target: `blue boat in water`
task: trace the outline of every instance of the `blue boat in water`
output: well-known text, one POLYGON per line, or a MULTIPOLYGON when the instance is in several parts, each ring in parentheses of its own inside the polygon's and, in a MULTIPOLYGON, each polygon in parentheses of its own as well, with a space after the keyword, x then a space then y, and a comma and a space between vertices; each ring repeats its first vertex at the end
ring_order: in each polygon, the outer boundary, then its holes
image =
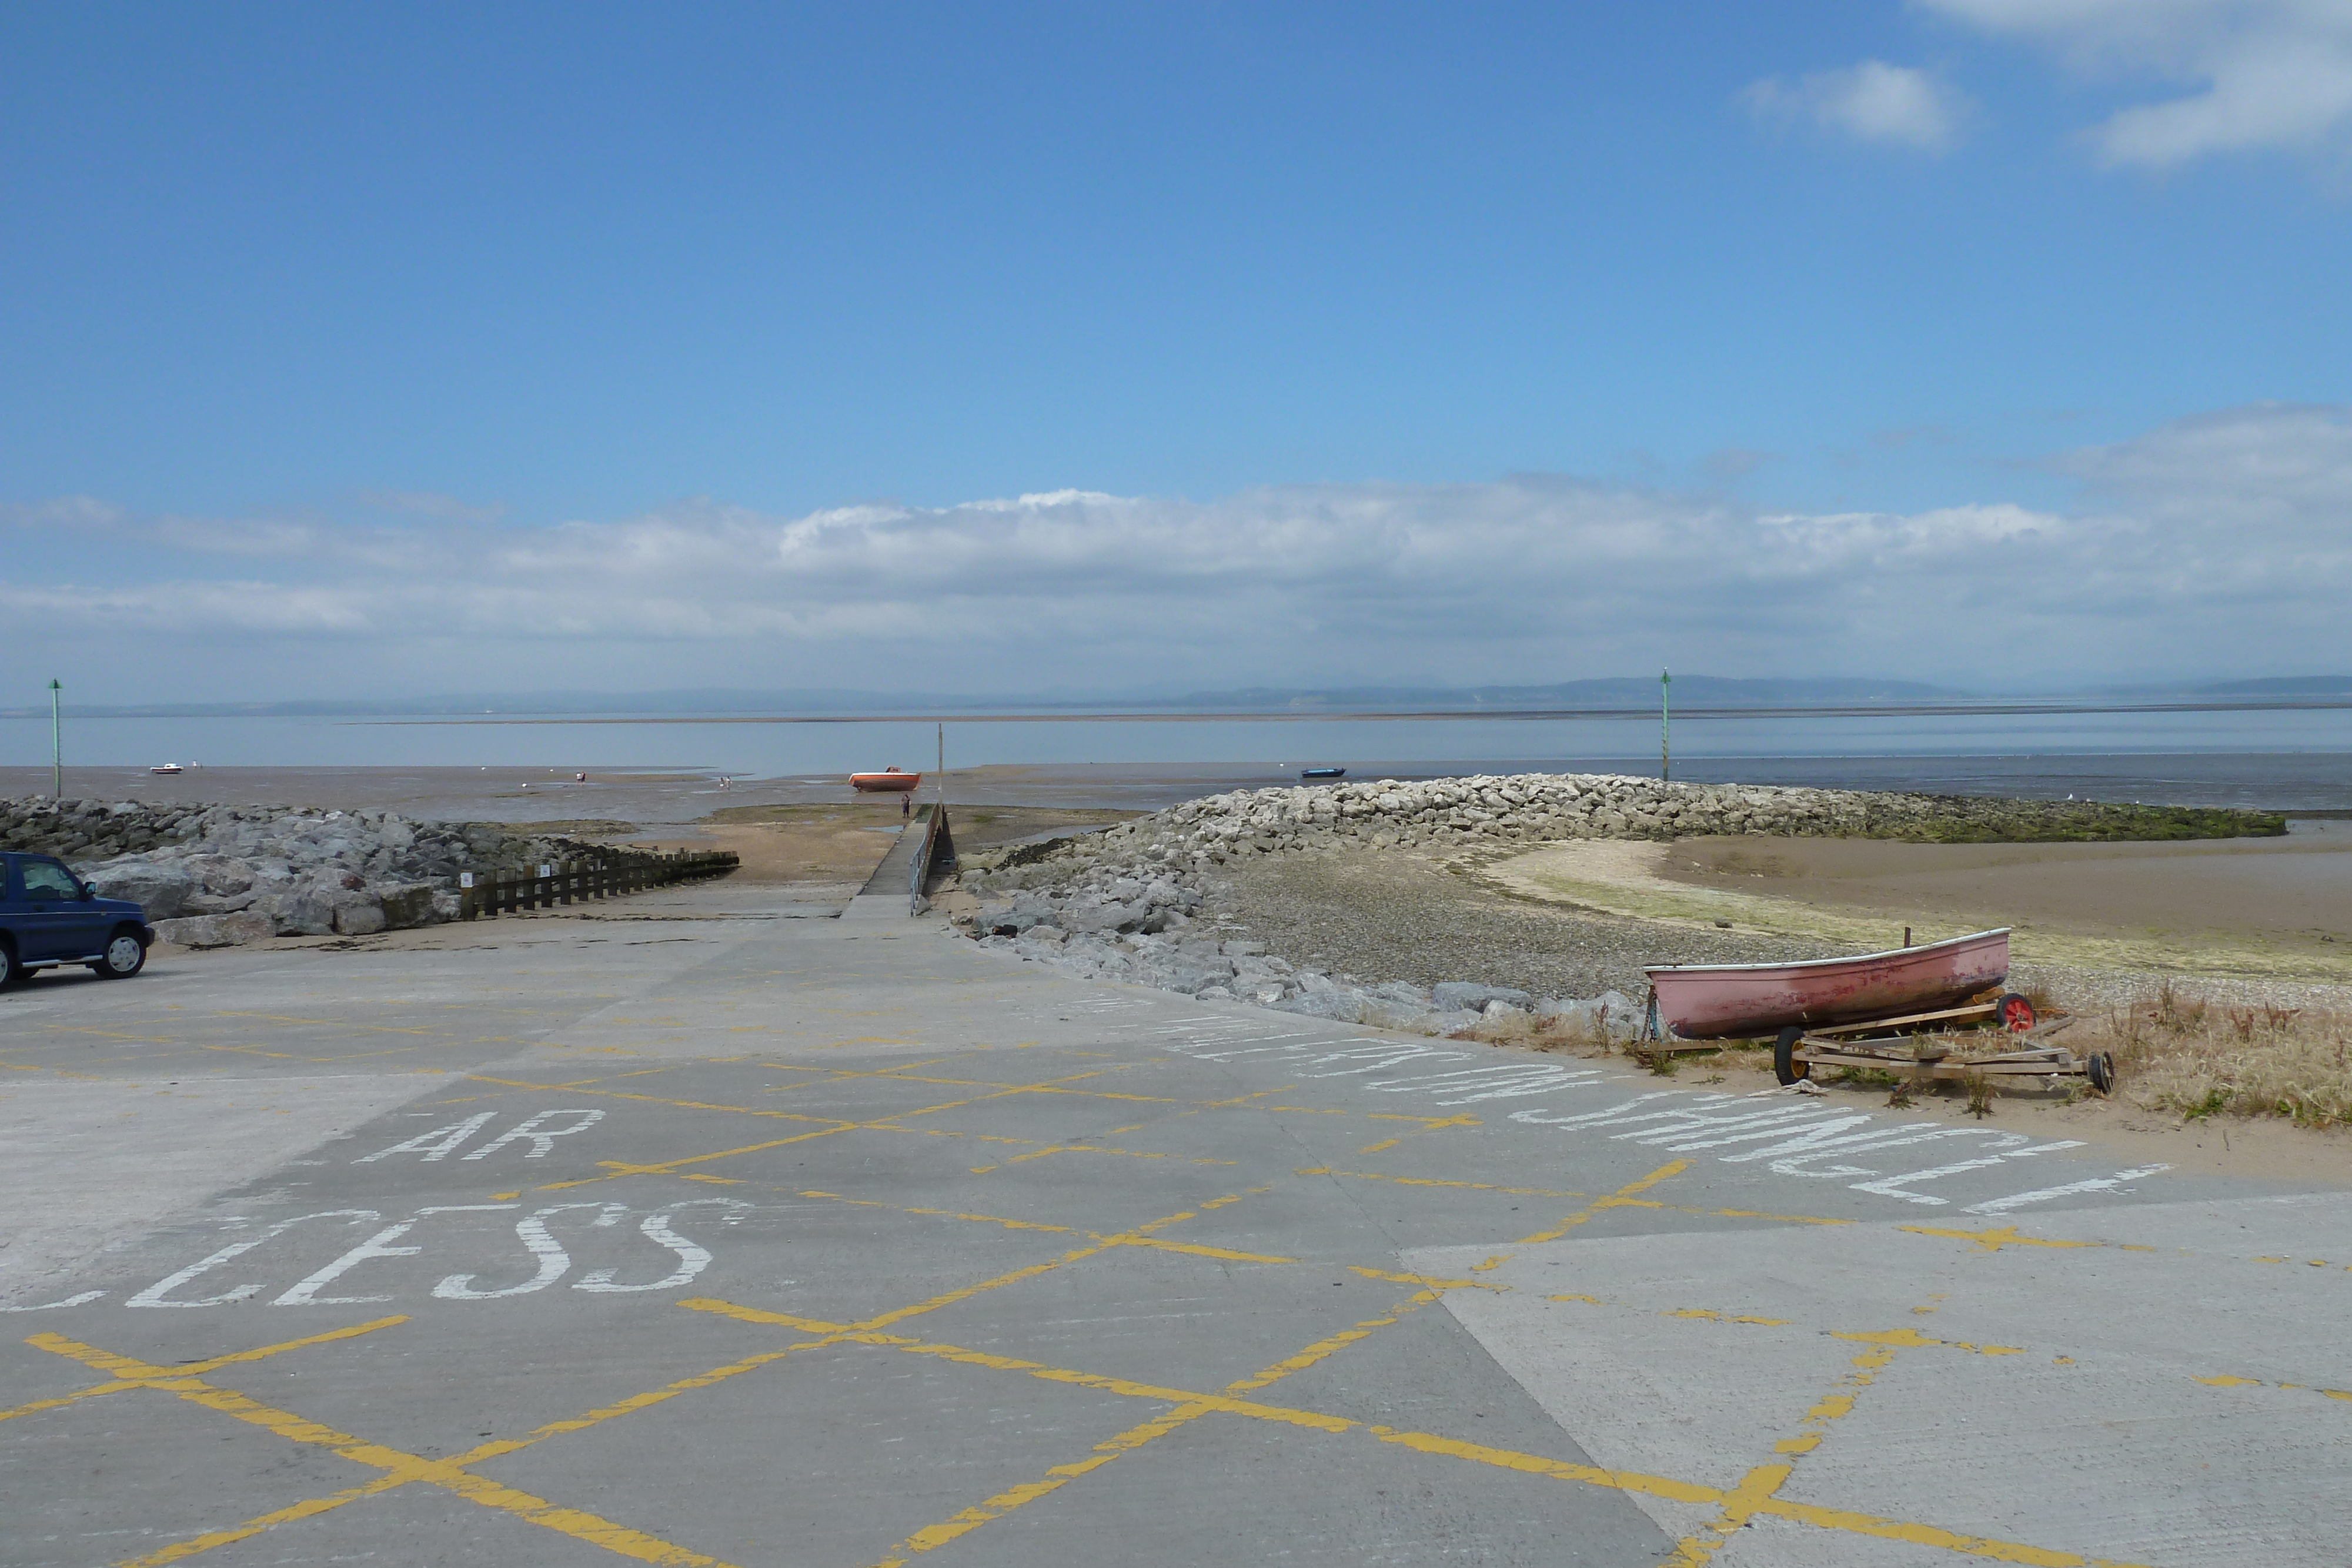
POLYGON ((1346 768, 1330 767, 1304 768, 1299 776, 1302 780, 1312 779, 1335 779, 1344 778, 1347 771, 1346 768))

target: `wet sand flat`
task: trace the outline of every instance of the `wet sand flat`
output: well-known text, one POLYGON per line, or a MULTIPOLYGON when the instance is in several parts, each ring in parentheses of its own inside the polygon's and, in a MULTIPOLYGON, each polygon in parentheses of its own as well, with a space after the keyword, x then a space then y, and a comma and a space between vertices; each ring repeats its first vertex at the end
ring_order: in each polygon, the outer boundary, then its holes
POLYGON ((1908 925, 1921 941, 2006 925, 2019 958, 2111 969, 2168 969, 2337 982, 2352 980, 2352 821, 2299 821, 2284 839, 2160 843, 1939 845, 1803 838, 1705 838, 1662 843, 1585 841, 1549 846, 1485 867, 1487 879, 1518 895, 1664 921, 1892 947, 1908 925))
POLYGON ((1760 883, 1773 896, 1877 911, 1895 919, 1911 910, 1942 921, 2043 925, 2117 935, 2150 932, 2182 937, 2320 937, 2352 942, 2352 821, 2302 822, 2286 838, 2159 843, 1935 845, 1852 840, 1693 841, 1661 857, 1661 874, 1689 885, 1751 891, 1760 883))
MULTIPOLYGON (((616 821, 652 827, 690 825, 715 812, 767 806, 816 806, 880 800, 895 816, 897 798, 861 797, 837 774, 738 779, 722 789, 717 774, 699 768, 617 770, 447 767, 194 768, 178 775, 157 775, 142 767, 67 768, 63 785, 68 798, 163 803, 281 804, 337 810, 382 809, 425 820, 542 824, 616 821)), ((1109 811, 1120 817, 1229 789, 1296 781, 1255 768, 1060 766, 991 767, 949 770, 946 789, 951 805, 961 808, 1042 808, 1066 812, 1109 811)), ((49 768, 0 767, 0 797, 47 796, 52 788, 49 768)), ((937 798, 928 773, 918 800, 937 798)))

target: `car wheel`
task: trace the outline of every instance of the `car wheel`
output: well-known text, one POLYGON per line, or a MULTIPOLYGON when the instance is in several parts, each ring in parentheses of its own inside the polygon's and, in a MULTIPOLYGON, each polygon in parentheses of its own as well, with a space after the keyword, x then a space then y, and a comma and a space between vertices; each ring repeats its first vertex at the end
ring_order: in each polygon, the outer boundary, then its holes
POLYGON ((0 990, 13 987, 25 978, 26 971, 21 965, 13 947, 6 941, 0 941, 0 990))
POLYGON ((93 973, 103 978, 126 978, 137 975, 143 967, 146 956, 146 948, 136 936, 126 931, 117 933, 110 938, 100 960, 89 966, 93 973))

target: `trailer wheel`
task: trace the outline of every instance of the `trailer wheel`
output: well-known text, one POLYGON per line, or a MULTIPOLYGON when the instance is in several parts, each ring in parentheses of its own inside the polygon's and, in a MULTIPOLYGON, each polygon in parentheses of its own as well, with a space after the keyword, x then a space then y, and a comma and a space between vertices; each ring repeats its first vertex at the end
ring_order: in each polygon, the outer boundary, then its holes
POLYGON ((2111 1092, 2115 1080, 2114 1065, 2111 1054, 2104 1051, 2090 1053, 2085 1064, 2086 1075, 2092 1087, 2104 1097, 2111 1092))
POLYGON ((1774 1070, 1778 1082, 1786 1087, 1810 1076, 1811 1062, 1797 1061, 1793 1056, 1794 1049, 1803 1036, 1804 1031, 1801 1026, 1789 1026, 1780 1030, 1774 1043, 1774 1070))
POLYGON ((2039 1019, 2032 1003, 2024 996, 2013 992, 2001 996, 1995 1005, 1995 1018, 2001 1028, 2011 1032, 2023 1033, 2034 1028, 2039 1019))

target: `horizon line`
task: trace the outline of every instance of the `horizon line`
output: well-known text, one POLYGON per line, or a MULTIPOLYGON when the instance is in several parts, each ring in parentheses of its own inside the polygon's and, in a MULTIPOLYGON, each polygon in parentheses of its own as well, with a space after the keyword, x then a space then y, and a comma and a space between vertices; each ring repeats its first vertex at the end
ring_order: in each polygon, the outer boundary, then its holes
MULTIPOLYGON (((339 724, 354 727, 625 725, 754 725, 924 723, 1150 723, 1422 721, 1504 720, 1508 721, 1644 720, 1661 716, 1659 708, 1610 708, 1269 711, 1265 710, 1009 713, 936 712, 901 714, 559 716, 482 716, 341 719, 339 724)), ((2010 716, 2352 710, 2352 697, 2162 703, 2016 702, 1710 707, 1675 709, 1671 716, 1694 721, 1740 718, 2010 716)))

